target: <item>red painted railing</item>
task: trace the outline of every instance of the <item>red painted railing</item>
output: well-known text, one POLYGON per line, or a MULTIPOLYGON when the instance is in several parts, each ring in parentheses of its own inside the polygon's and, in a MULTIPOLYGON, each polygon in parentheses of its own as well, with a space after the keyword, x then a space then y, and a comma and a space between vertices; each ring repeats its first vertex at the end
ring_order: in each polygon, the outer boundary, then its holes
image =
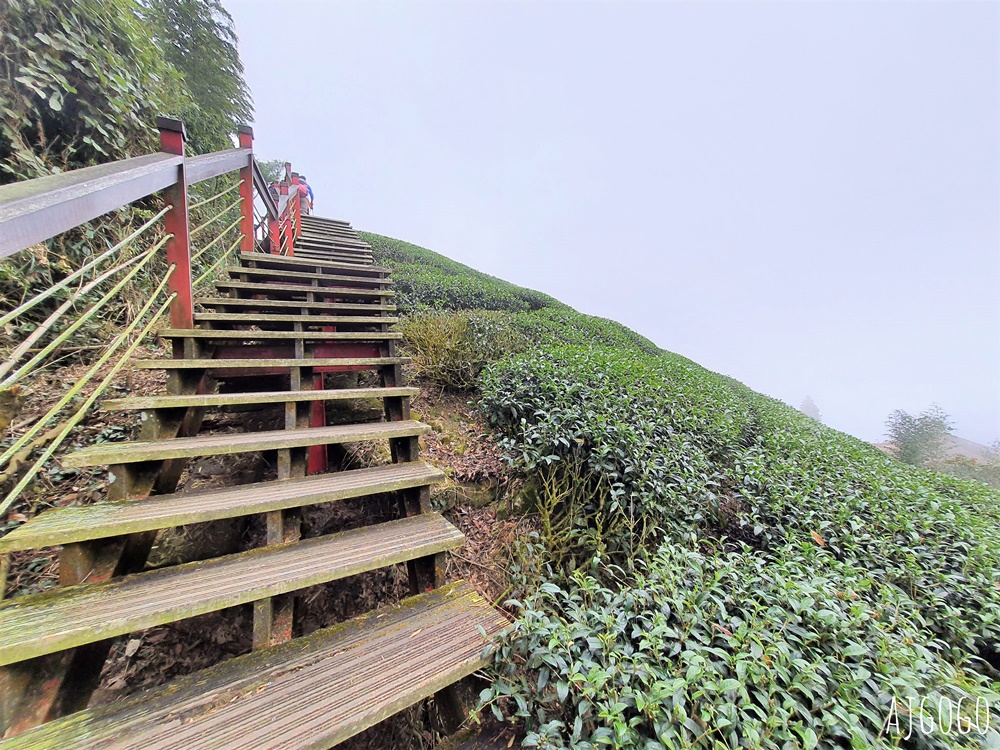
POLYGON ((182 122, 158 117, 161 142, 161 152, 0 187, 0 258, 7 257, 122 207, 160 193, 169 209, 162 220, 168 237, 165 248, 167 262, 175 266, 169 282, 169 291, 175 294, 170 310, 172 328, 193 328, 192 263, 187 188, 220 175, 238 172, 241 216, 239 249, 243 252, 266 251, 290 255, 301 230, 301 212, 299 204, 298 177, 287 163, 278 202, 274 202, 253 155, 253 130, 243 125, 238 129, 239 148, 192 157, 185 156, 185 135, 182 122), (256 219, 255 205, 261 206, 261 220, 256 219))

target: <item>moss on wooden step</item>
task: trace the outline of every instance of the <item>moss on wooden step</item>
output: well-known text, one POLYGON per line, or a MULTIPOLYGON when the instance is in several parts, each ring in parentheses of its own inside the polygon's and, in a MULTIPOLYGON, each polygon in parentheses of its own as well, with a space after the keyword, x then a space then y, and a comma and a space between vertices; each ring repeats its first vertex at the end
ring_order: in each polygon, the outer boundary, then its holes
POLYGON ((290 339, 301 339, 325 341, 377 341, 402 339, 402 334, 398 332, 379 331, 361 332, 296 331, 242 330, 227 330, 195 328, 193 329, 163 329, 156 331, 156 335, 162 338, 191 338, 254 341, 269 339, 283 340, 290 339))
POLYGON ((181 395, 161 395, 128 397, 117 399, 111 399, 102 403, 102 408, 110 411, 147 410, 159 408, 210 407, 237 405, 346 400, 364 398, 413 397, 419 394, 419 388, 403 387, 387 387, 383 388, 352 388, 321 390, 283 391, 181 395))
POLYGON ((286 295, 312 293, 322 296, 351 296, 371 298, 389 298, 395 296, 395 292, 388 290, 371 290, 343 287, 326 286, 318 287, 308 285, 242 282, 221 280, 214 283, 217 289, 233 289, 265 294, 277 294, 286 295))
POLYGON ((191 493, 178 493, 153 497, 144 500, 55 508, 42 513, 0 539, 0 554, 23 549, 34 549, 190 524, 237 517, 395 491, 438 483, 446 478, 441 471, 420 462, 412 462, 292 479, 272 481, 191 493))
POLYGON ((283 309, 307 309, 372 312, 373 317, 377 317, 376 313, 397 311, 395 306, 376 303, 356 302, 316 302, 285 300, 247 299, 220 297, 198 298, 198 303, 206 307, 220 307, 227 306, 246 307, 264 309, 268 308, 283 309))
POLYGON ((223 455, 259 451, 418 436, 431 431, 429 426, 412 420, 281 430, 250 433, 229 433, 202 435, 158 441, 97 444, 62 457, 62 466, 74 468, 215 455, 223 455))
POLYGON ((299 542, 271 546, 226 556, 128 576, 97 584, 84 584, 22 597, 0 605, 0 666, 269 597, 452 549, 462 545, 464 536, 440 515, 429 513, 299 542))
POLYGON ((460 581, 270 649, 232 659, 149 692, 51 722, 0 744, 1 750, 167 750, 301 750, 335 745, 486 665, 484 648, 504 627, 507 622, 466 583, 460 581))
POLYGON ((347 367, 356 366, 361 367, 399 365, 412 363, 412 359, 403 357, 379 357, 375 358, 355 357, 344 357, 342 358, 309 358, 297 359, 293 358, 273 359, 173 359, 137 360, 133 365, 141 369, 162 369, 166 370, 189 369, 218 369, 263 368, 314 367, 347 367))

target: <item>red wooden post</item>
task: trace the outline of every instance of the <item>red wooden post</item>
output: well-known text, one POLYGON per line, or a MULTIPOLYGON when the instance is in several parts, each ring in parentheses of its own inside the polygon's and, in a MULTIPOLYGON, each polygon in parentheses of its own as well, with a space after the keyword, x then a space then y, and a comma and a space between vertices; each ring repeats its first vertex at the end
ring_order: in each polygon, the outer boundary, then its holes
MULTIPOLYGON (((173 236, 165 244, 167 263, 177 265, 168 283, 168 290, 177 294, 170 307, 171 328, 194 328, 188 214, 188 206, 184 162, 178 166, 177 182, 163 192, 165 203, 172 208, 164 217, 164 231, 173 236)), ((184 156, 185 133, 183 123, 173 119, 157 117, 157 126, 160 132, 161 148, 163 152, 184 156)))
POLYGON ((241 209, 242 214, 240 228, 242 236, 240 248, 241 252, 250 253, 255 251, 254 231, 253 196, 253 130, 250 126, 240 125, 238 129, 239 147, 250 150, 246 167, 241 168, 239 173, 242 184, 240 185, 241 209))

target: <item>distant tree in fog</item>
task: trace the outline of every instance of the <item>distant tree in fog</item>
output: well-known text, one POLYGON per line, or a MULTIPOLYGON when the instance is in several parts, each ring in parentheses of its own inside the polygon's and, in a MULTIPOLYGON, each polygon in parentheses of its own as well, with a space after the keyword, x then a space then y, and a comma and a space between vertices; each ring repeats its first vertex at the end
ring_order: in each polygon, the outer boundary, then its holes
POLYGON ((799 411, 808 416, 818 421, 822 422, 821 414, 816 404, 811 396, 807 395, 803 400, 799 408, 799 411))
POLYGON ((918 416, 914 416, 902 410, 892 412, 886 422, 887 434, 896 449, 898 459, 919 467, 943 459, 946 442, 953 429, 949 416, 938 405, 933 405, 918 416))

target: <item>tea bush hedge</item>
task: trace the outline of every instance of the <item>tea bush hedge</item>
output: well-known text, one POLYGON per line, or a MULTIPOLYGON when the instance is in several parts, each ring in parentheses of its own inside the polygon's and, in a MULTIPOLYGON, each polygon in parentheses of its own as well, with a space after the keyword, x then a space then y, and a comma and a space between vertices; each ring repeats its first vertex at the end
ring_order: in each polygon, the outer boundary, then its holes
POLYGON ((658 346, 616 322, 585 316, 544 295, 508 284, 407 243, 367 234, 378 261, 392 266, 414 345, 430 323, 454 337, 433 356, 445 364, 466 346, 477 353, 461 387, 479 386, 479 408, 525 481, 524 494, 541 519, 542 536, 525 546, 513 606, 520 614, 495 652, 492 684, 481 696, 483 708, 520 725, 525 748, 739 748, 1000 747, 1000 735, 984 723, 1000 724, 1000 493, 982 484, 914 468, 658 346), (953 717, 948 728, 936 724, 945 706, 953 717))

